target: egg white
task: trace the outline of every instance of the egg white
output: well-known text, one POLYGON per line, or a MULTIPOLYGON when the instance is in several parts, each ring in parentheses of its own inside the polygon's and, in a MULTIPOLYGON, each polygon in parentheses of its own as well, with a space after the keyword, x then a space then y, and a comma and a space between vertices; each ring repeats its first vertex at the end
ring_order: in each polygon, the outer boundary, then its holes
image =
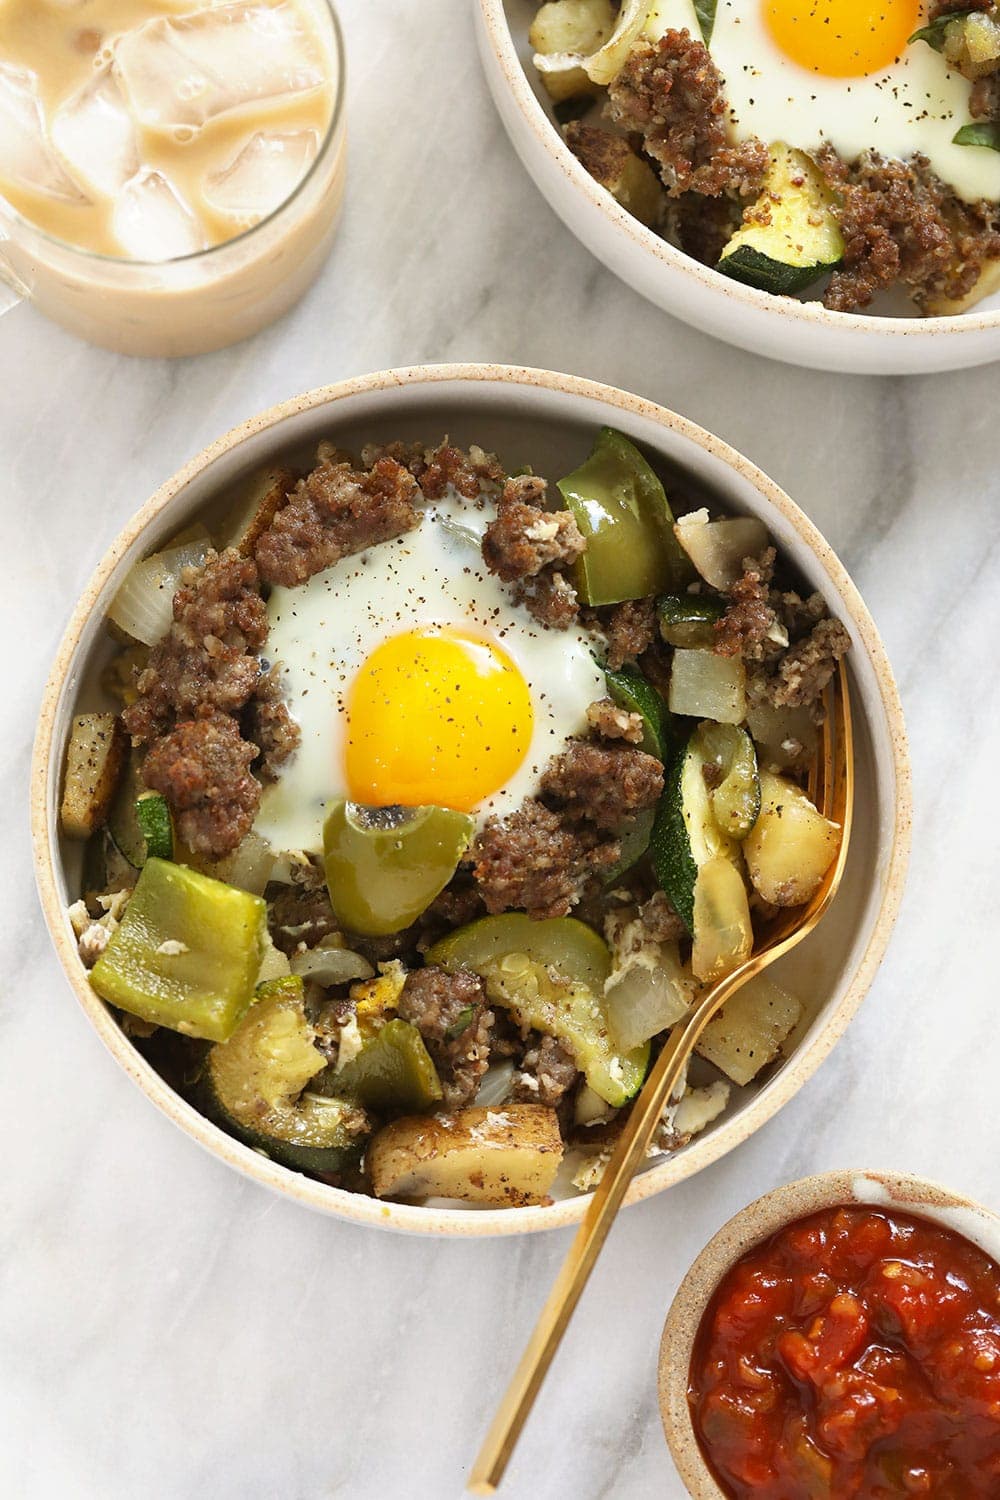
POLYGON ((605 678, 592 656, 593 640, 583 629, 553 630, 542 626, 513 601, 508 588, 485 569, 479 544, 491 514, 452 494, 428 509, 416 530, 342 561, 294 588, 274 588, 269 601, 268 660, 280 664, 287 706, 301 729, 301 743, 275 783, 265 789, 255 827, 276 851, 321 851, 325 803, 346 793, 344 778, 346 696, 363 662, 380 643, 402 632, 429 626, 454 626, 498 643, 519 668, 531 694, 534 716, 532 739, 524 762, 506 784, 476 807, 477 820, 514 811, 534 791, 548 758, 585 727, 587 706, 605 693, 605 678))
MULTIPOLYGON (((796 65, 777 48, 765 24, 761 0, 719 0, 709 51, 724 77, 734 140, 756 136, 768 144, 779 141, 811 152, 827 141, 848 163, 870 147, 885 156, 905 159, 919 152, 929 158, 933 171, 964 200, 1000 199, 1000 153, 984 147, 954 145, 952 136, 969 121, 970 82, 948 67, 943 57, 922 41, 908 45, 899 61, 880 73, 858 78, 827 78, 796 65)), ((669 28, 686 29, 695 37, 701 36, 692 0, 655 0, 645 29, 653 40, 669 28)))

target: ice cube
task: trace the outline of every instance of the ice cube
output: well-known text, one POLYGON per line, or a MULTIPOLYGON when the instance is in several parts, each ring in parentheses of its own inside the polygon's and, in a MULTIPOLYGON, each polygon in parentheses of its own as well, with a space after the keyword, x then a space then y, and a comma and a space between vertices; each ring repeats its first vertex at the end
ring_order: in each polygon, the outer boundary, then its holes
POLYGON ((163 130, 198 127, 215 116, 247 103, 310 91, 322 85, 326 75, 320 44, 296 6, 287 2, 275 5, 244 3, 217 6, 173 19, 160 16, 118 37, 114 51, 121 82, 135 118, 145 126, 163 130))
POLYGON ((317 132, 307 130, 287 133, 255 132, 228 165, 207 177, 204 190, 205 199, 217 212, 242 219, 256 221, 275 211, 293 192, 315 159, 318 148, 317 132))
POLYGON ((162 173, 146 168, 137 173, 118 194, 112 215, 112 232, 122 248, 130 258, 141 261, 161 262, 193 253, 205 247, 204 235, 196 219, 162 173))
POLYGON ((13 184, 30 188, 58 199, 84 201, 84 195, 68 175, 49 144, 35 76, 28 71, 0 61, 0 179, 5 178, 13 184))
POLYGON ((90 191, 96 194, 114 197, 139 168, 138 144, 132 120, 110 68, 106 68, 57 110, 52 123, 52 142, 77 178, 90 191))

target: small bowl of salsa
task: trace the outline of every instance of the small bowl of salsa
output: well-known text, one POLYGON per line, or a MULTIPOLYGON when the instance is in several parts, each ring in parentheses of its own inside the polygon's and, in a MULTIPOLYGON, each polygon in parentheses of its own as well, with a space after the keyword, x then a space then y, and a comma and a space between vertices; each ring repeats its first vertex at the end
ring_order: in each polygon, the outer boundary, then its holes
POLYGON ((1000 1495, 1000 1216, 931 1182, 892 1174, 839 1171, 785 1185, 742 1210, 710 1242, 682 1282, 665 1324, 659 1359, 659 1399, 667 1440, 682 1478, 694 1500, 911 1500, 996 1500, 1000 1495))

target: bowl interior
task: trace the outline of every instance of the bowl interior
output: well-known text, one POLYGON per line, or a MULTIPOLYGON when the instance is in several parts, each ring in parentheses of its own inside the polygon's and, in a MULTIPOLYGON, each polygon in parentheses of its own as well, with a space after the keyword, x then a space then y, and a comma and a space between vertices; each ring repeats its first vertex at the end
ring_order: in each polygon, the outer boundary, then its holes
MULTIPOLYGON (((529 28, 538 9, 539 0, 486 0, 488 9, 505 19, 512 47, 539 108, 550 122, 554 136, 553 144, 574 174, 587 175, 562 142, 560 126, 554 114, 552 102, 532 61, 533 50, 528 41, 529 28)), ((864 318, 900 320, 913 325, 914 329, 929 329, 944 320, 927 320, 916 317, 912 303, 900 290, 880 295, 865 313, 864 318)), ((807 292, 797 299, 775 298, 748 288, 740 288, 738 295, 764 306, 788 309, 796 299, 806 310, 823 311, 807 292)), ((699 274, 707 277, 717 285, 719 291, 731 297, 735 288, 731 280, 696 262, 674 247, 669 247, 668 256, 683 265, 697 266, 699 274)), ((647 245, 649 255, 662 254, 664 242, 637 221, 629 219, 630 225, 635 235, 647 245)), ((966 314, 958 315, 961 320, 1000 312, 1000 291, 985 298, 966 314)), ((853 322, 860 324, 861 320, 853 315, 829 315, 848 326, 853 322)))
POLYGON ((710 1241, 684 1277, 668 1314, 659 1350, 658 1391, 664 1430, 678 1470, 694 1500, 726 1500, 703 1457, 693 1429, 687 1397, 688 1374, 695 1340, 705 1309, 723 1278, 739 1258, 786 1225, 824 1209, 844 1205, 864 1205, 907 1213, 933 1221, 969 1239, 988 1255, 1000 1263, 1000 1215, 927 1179, 890 1172, 842 1171, 829 1172, 781 1186, 737 1213, 710 1241))
POLYGON ((844 882, 831 912, 813 935, 773 971, 803 1002, 807 1011, 784 1057, 747 1089, 735 1089, 725 1115, 681 1152, 651 1162, 633 1185, 633 1197, 646 1195, 699 1169, 745 1137, 797 1089, 839 1035, 867 987, 891 927, 905 860, 908 795, 903 732, 894 688, 873 623, 839 563, 805 517, 751 465, 689 424, 639 400, 581 381, 526 372, 477 373, 473 378, 448 378, 448 371, 424 372, 415 379, 357 382, 303 398, 253 421, 197 459, 153 498, 113 547, 80 605, 53 673, 38 746, 36 828, 43 902, 65 966, 79 997, 121 1062, 179 1123, 239 1167, 320 1207, 410 1229, 469 1223, 469 1233, 542 1227, 579 1218, 583 1200, 560 1187, 554 1207, 505 1211, 384 1206, 289 1173, 234 1142, 165 1089, 94 997, 70 944, 63 909, 78 893, 82 849, 57 835, 57 811, 63 748, 72 714, 101 706, 100 669, 115 649, 103 627, 104 612, 130 565, 198 516, 223 508, 244 475, 280 455, 306 460, 322 437, 357 450, 365 441, 399 439, 437 441, 445 432, 458 444, 476 443, 498 451, 511 471, 524 463, 553 478, 571 469, 584 457, 600 424, 611 423, 645 446, 675 493, 682 474, 684 494, 762 518, 806 587, 819 590, 852 632, 850 668, 858 750, 855 828, 844 882), (52 904, 46 902, 46 872, 51 859, 52 904))

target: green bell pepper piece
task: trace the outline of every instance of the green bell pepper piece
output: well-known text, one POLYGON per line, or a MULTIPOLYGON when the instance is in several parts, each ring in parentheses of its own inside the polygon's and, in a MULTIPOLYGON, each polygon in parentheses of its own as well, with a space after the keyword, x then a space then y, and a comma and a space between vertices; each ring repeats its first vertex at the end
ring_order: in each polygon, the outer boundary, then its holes
POLYGON ((588 459, 575 471, 557 484, 588 545, 575 566, 575 585, 581 600, 592 605, 612 604, 678 588, 692 576, 691 566, 673 532, 674 518, 660 480, 637 448, 621 433, 608 427, 601 429, 588 459))
POLYGON ((436 1069, 420 1034, 412 1024, 398 1018, 389 1021, 377 1031, 356 1056, 338 1071, 325 1074, 319 1085, 325 1093, 353 1100, 376 1113, 420 1113, 431 1109, 442 1097, 442 1088, 436 1069))
POLYGON ((119 926, 90 974, 93 989, 105 1000, 127 1012, 187 1035, 219 1042, 230 1037, 251 1001, 263 954, 266 929, 265 901, 184 866, 151 857, 144 865, 119 926))
POLYGON ((324 827, 324 867, 331 904, 339 922, 349 931, 370 937, 395 933, 410 925, 449 882, 476 829, 473 816, 439 807, 367 809, 339 798, 330 804, 324 827))

